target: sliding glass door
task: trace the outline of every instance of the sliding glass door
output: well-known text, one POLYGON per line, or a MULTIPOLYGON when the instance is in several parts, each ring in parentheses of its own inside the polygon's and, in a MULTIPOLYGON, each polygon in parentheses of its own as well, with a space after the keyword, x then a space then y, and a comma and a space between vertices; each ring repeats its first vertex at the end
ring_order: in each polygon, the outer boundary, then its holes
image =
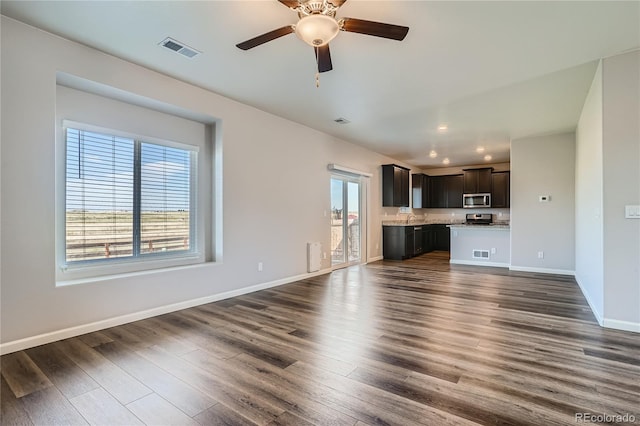
POLYGON ((331 255, 332 267, 338 267, 361 262, 361 251, 361 185, 359 179, 339 176, 332 176, 331 181, 331 255))

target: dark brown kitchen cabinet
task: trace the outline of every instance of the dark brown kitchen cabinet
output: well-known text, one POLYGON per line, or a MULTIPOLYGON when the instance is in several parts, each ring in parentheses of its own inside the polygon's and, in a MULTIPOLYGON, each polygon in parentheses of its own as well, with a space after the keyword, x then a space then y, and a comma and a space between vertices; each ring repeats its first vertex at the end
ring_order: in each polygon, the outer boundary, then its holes
POLYGON ((430 205, 429 176, 424 174, 412 174, 412 208, 427 208, 431 207, 430 205))
POLYGON ((422 228, 422 248, 424 253, 430 252, 434 250, 434 232, 433 225, 424 225, 422 228))
POLYGON ((445 208, 447 203, 446 189, 445 180, 445 176, 432 176, 429 180, 429 207, 434 208, 445 208))
POLYGON ((387 165, 382 165, 382 178, 383 200, 383 207, 409 207, 409 169, 393 164, 389 164, 387 165))
POLYGON ((414 256, 415 234, 413 226, 383 226, 383 255, 384 259, 397 260, 403 260, 414 256))
POLYGON ((464 181, 463 175, 446 175, 442 176, 431 176, 429 179, 430 202, 428 207, 435 208, 462 208, 463 185, 464 181))
POLYGON ((463 175, 452 175, 448 176, 445 182, 446 186, 447 200, 447 208, 463 208, 463 184, 464 182, 463 175))
POLYGON ((478 169, 464 169, 464 178, 463 193, 468 194, 490 193, 492 190, 492 168, 482 168, 478 169))
POLYGON ((432 239, 433 237, 432 249, 435 250, 450 251, 450 229, 447 225, 441 224, 431 225, 432 231, 432 239))
POLYGON ((435 249, 440 250, 448 250, 449 228, 444 225, 409 225, 405 226, 383 226, 383 255, 384 259, 395 260, 403 260, 429 252, 435 249), (437 239, 438 243, 437 249, 435 245, 437 239))
POLYGON ((491 206, 494 208, 510 208, 510 174, 509 170, 504 172, 498 172, 492 173, 492 186, 491 195, 492 193, 491 206))

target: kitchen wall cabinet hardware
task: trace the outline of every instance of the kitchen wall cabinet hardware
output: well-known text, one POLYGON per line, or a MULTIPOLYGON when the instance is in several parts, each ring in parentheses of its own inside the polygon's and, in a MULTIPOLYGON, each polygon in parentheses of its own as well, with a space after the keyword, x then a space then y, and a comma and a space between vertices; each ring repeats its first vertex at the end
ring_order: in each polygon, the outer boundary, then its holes
POLYGON ((505 171, 503 172, 496 172, 492 173, 492 208, 510 208, 510 171, 505 171))
POLYGON ((382 175, 383 207, 409 207, 409 169, 393 164, 388 164, 386 165, 382 165, 382 175))
POLYGON ((463 173, 464 178, 463 193, 468 194, 490 193, 492 188, 492 168, 481 168, 477 169, 463 169, 464 175, 463 173))

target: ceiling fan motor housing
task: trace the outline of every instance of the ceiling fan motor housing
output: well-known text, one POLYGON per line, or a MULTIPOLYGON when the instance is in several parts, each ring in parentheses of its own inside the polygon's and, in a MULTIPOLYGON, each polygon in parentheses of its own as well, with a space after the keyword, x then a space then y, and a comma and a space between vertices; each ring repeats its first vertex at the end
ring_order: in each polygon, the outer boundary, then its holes
POLYGON ((315 15, 320 14, 332 17, 335 17, 336 11, 339 9, 331 3, 326 0, 322 1, 310 0, 305 2, 301 2, 298 8, 297 7, 299 18, 311 15, 315 15))

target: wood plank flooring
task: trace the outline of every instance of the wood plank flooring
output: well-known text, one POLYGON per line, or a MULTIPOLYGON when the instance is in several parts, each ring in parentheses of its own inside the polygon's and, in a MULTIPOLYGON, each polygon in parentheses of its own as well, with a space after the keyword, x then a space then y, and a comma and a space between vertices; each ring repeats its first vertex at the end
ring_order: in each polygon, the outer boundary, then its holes
POLYGON ((447 252, 434 252, 403 262, 382 261, 337 271, 326 275, 73 338, 1 357, 1 425, 60 425, 93 424, 116 425, 455 425, 566 425, 590 415, 603 422, 640 423, 640 334, 600 328, 573 278, 449 264, 447 252))

